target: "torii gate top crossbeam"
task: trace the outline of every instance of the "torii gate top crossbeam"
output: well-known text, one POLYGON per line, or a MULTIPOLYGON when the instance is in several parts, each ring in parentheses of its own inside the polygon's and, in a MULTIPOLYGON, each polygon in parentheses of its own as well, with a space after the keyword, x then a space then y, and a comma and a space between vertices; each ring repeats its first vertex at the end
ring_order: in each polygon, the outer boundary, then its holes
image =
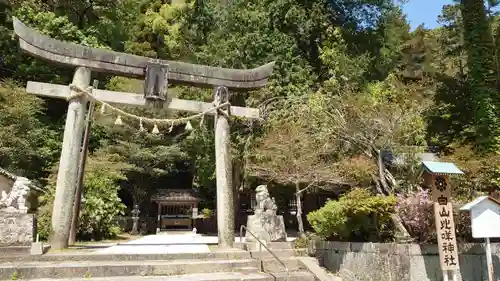
POLYGON ((205 88, 212 88, 218 86, 224 86, 233 91, 245 91, 257 89, 266 86, 270 75, 274 67, 274 62, 252 69, 230 69, 172 61, 155 59, 101 49, 88 47, 72 43, 60 41, 46 36, 27 26, 17 19, 13 18, 14 31, 19 38, 20 48, 30 54, 48 61, 71 66, 80 66, 87 67, 95 71, 135 78, 144 78, 146 74, 146 66, 152 63, 162 65, 168 65, 168 84, 187 85, 205 88))

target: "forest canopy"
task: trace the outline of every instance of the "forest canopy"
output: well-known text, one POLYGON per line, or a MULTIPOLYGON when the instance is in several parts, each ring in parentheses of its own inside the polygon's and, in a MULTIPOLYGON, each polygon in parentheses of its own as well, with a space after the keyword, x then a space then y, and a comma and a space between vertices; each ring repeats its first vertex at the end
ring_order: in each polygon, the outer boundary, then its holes
MULTIPOLYGON (((74 70, 46 63, 21 52, 12 29, 13 16, 50 37, 79 44, 149 57, 231 68, 253 68, 275 60, 276 65, 267 88, 246 93, 231 93, 231 104, 259 108, 264 118, 258 121, 231 118, 231 131, 234 189, 251 188, 256 182, 271 183, 276 189, 294 185, 293 191, 299 196, 315 187, 330 189, 339 186, 362 187, 384 196, 415 193, 421 189, 415 178, 422 153, 433 153, 442 160, 453 162, 467 174, 454 180, 454 196, 459 200, 468 200, 480 194, 499 190, 500 178, 500 46, 500 17, 495 11, 496 1, 467 0, 444 6, 439 19, 441 26, 431 30, 422 25, 412 31, 399 3, 389 0, 269 0, 257 1, 171 0, 114 0, 5 0, 0 2, 0 125, 0 166, 12 172, 35 179, 53 188, 66 112, 66 101, 39 98, 26 94, 23 89, 28 81, 70 84, 74 70)), ((137 121, 124 119, 124 126, 114 126, 114 116, 100 114, 97 108, 90 142, 89 185, 97 191, 100 181, 113 188, 127 205, 140 204, 157 188, 168 186, 196 187, 204 196, 206 208, 213 208, 215 199, 215 176, 213 119, 207 118, 193 122, 191 132, 178 125, 171 131, 160 126, 160 134, 139 131, 137 121), (113 163, 100 170, 101 163, 113 163)), ((101 88, 141 93, 143 81, 95 73, 101 88)), ((212 101, 212 91, 187 87, 174 87, 169 93, 181 98, 212 101)), ((160 111, 149 108, 121 108, 142 116, 159 118, 181 116, 187 113, 160 111)), ((129 212, 119 205, 111 213, 129 212)))

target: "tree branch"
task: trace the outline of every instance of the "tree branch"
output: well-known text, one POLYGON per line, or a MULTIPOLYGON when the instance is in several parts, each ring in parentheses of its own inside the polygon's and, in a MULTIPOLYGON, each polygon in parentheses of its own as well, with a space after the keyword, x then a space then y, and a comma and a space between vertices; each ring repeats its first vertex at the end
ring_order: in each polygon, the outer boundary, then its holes
POLYGON ((313 181, 307 186, 301 190, 297 191, 296 194, 299 195, 303 193, 303 192, 307 190, 317 182, 315 179, 314 181, 313 181))

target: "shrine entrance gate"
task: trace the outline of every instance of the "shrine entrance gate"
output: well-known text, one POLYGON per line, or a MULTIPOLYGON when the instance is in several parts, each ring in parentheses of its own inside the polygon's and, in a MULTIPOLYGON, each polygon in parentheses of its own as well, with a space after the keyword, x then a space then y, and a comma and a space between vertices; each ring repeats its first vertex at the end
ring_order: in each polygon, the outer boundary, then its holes
POLYGON ((76 68, 71 86, 57 85, 28 81, 27 92, 42 96, 67 99, 69 103, 56 185, 56 191, 53 209, 50 243, 53 249, 67 248, 73 214, 74 199, 82 195, 77 192, 76 184, 86 107, 88 100, 107 103, 161 107, 167 109, 210 114, 215 115, 215 135, 218 233, 220 247, 232 247, 234 242, 234 212, 232 178, 232 167, 230 153, 230 132, 228 119, 231 115, 247 118, 259 118, 259 109, 233 106, 229 104, 229 91, 250 91, 266 86, 274 66, 274 62, 252 69, 230 69, 155 59, 101 49, 86 47, 81 45, 59 41, 41 34, 25 25, 17 19, 13 18, 14 32, 18 36, 21 49, 31 55, 51 62, 76 68), (101 72, 125 77, 145 79, 144 95, 93 89, 89 90, 91 71, 101 72), (202 88, 214 88, 214 104, 166 97, 168 85, 187 85, 202 88))

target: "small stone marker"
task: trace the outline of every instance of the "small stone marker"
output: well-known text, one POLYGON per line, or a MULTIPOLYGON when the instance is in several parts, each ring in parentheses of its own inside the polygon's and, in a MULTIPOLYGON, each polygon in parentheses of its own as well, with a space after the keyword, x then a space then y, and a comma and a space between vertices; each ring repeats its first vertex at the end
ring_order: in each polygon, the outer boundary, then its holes
POLYGON ((489 196, 482 196, 465 205, 459 210, 470 211, 471 215, 471 220, 472 236, 475 238, 485 238, 485 244, 488 272, 490 281, 494 281, 494 273, 491 249, 490 238, 500 237, 500 201, 497 200, 489 196))
POLYGON ((43 255, 43 243, 39 241, 39 235, 37 234, 36 238, 36 242, 33 242, 31 246, 30 253, 30 255, 43 255))
POLYGON ((448 175, 453 174, 464 174, 455 165, 451 163, 427 161, 423 161, 422 166, 424 181, 424 186, 432 188, 431 196, 434 203, 434 212, 436 225, 436 229, 441 267, 443 271, 443 280, 448 281, 450 271, 451 271, 453 280, 457 279, 456 271, 459 267, 458 255, 453 214, 453 209, 451 201, 451 188, 449 184, 448 175))

